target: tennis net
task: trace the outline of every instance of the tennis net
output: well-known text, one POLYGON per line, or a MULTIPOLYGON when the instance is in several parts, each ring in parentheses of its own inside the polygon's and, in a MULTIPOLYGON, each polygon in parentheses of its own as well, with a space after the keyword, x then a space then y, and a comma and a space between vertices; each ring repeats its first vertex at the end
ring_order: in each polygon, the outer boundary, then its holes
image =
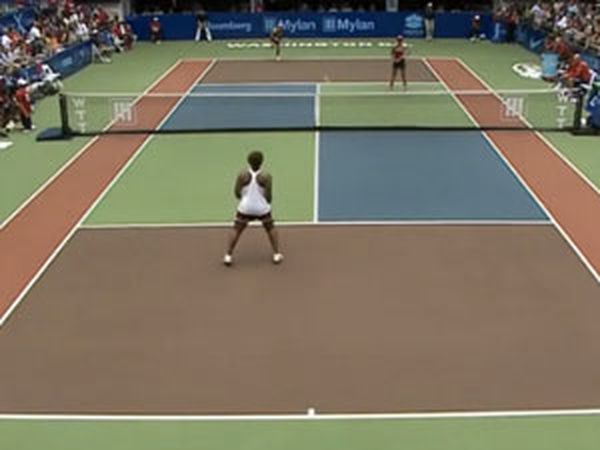
POLYGON ((66 93, 59 96, 61 124, 53 133, 44 133, 60 137, 129 133, 194 133, 250 131, 377 130, 517 130, 572 131, 580 128, 583 98, 573 92, 552 90, 448 91, 433 87, 426 89, 415 87, 403 92, 401 87, 391 91, 384 86, 359 87, 332 84, 317 87, 308 85, 289 86, 278 90, 269 85, 249 87, 221 86, 216 89, 203 88, 187 94, 86 93, 66 93))

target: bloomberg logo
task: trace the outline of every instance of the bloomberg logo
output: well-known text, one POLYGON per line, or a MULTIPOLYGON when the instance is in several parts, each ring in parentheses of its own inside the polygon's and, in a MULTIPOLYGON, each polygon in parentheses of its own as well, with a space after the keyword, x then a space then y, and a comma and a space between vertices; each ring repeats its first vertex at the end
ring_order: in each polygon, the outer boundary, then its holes
POLYGON ((353 19, 346 17, 345 18, 333 16, 325 16, 322 21, 322 28, 324 33, 334 33, 341 32, 349 34, 354 34, 360 32, 374 31, 376 28, 375 22, 371 20, 363 20, 359 18, 353 18, 353 19))

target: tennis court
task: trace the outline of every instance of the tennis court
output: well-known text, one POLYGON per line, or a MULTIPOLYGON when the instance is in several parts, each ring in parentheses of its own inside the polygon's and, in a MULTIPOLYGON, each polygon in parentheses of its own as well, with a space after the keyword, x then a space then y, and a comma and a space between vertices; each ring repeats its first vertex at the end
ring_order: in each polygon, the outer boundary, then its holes
MULTIPOLYGON (((179 59, 147 92, 73 96, 68 106, 88 111, 82 133, 109 127, 129 133, 100 135, 2 229, 1 245, 19 252, 22 264, 1 263, 8 282, 1 289, 0 357, 3 361, 0 412, 7 420, 57 418, 161 416, 167 436, 170 418, 224 419, 210 427, 226 427, 228 418, 254 420, 242 427, 259 426, 265 420, 289 419, 286 427, 306 427, 298 418, 343 419, 382 419, 432 417, 525 416, 589 414, 599 407, 600 238, 592 225, 600 216, 599 192, 564 159, 546 138, 528 127, 557 126, 574 106, 546 90, 494 90, 458 58, 434 57, 411 60, 408 91, 387 92, 387 61, 354 59, 288 61, 179 59), (233 269, 220 264, 234 205, 231 185, 249 150, 261 149, 275 181, 274 213, 279 224, 286 261, 273 267, 262 231, 253 227, 243 239, 233 269), (115 99, 130 104, 124 120, 109 124, 115 99), (524 99, 527 109, 513 115, 514 99, 524 99), (129 131, 163 129, 164 135, 129 131), (403 130, 402 126, 449 128, 403 130)), ((543 430, 558 429, 548 418, 535 417, 543 430)), ((386 419, 361 427, 392 427, 386 419)))

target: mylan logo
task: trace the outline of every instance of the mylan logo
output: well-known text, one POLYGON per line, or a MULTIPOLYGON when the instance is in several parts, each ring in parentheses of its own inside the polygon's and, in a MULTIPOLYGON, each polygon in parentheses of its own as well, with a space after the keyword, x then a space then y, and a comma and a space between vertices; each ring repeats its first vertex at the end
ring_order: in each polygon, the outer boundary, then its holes
POLYGON ((329 33, 334 32, 337 30, 336 22, 336 18, 331 16, 327 16, 323 18, 322 27, 323 25, 323 32, 329 33))

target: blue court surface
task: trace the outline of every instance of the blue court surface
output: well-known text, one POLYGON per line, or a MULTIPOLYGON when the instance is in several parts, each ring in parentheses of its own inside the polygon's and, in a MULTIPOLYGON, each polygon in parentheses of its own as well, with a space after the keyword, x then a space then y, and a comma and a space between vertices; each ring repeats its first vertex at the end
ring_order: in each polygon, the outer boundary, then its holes
POLYGON ((320 137, 319 164, 319 219, 324 221, 383 220, 545 220, 546 215, 536 202, 480 133, 472 132, 323 132, 320 137))
MULTIPOLYGON (((460 132, 356 131, 320 132, 318 187, 318 219, 324 221, 462 220, 547 220, 545 213, 479 131, 460 132)), ((316 120, 317 87, 314 83, 275 84, 199 84, 183 100, 163 125, 162 129, 175 130, 280 128, 293 127, 314 127, 316 120)))
POLYGON ((225 129, 237 128, 242 129, 265 128, 310 127, 315 125, 316 84, 274 85, 220 85, 200 84, 184 99, 163 125, 162 129, 171 131, 182 130, 225 129))

